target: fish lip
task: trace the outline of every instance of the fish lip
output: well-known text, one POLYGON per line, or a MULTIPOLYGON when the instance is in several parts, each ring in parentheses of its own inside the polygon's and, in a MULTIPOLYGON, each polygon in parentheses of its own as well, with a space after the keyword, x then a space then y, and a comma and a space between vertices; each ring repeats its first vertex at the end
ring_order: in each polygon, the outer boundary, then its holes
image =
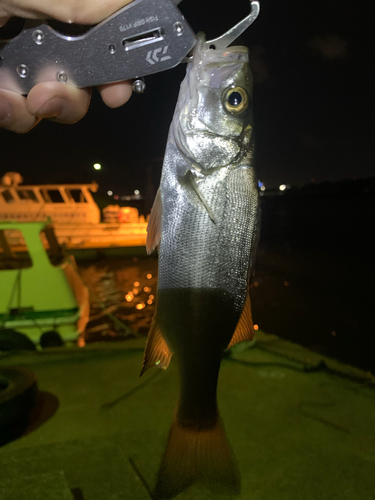
POLYGON ((220 134, 206 130, 200 130, 196 131, 186 132, 186 136, 202 135, 213 138, 211 137, 220 138, 226 140, 235 140, 241 137, 243 132, 242 130, 240 134, 235 135, 231 135, 225 134, 227 135, 220 134))

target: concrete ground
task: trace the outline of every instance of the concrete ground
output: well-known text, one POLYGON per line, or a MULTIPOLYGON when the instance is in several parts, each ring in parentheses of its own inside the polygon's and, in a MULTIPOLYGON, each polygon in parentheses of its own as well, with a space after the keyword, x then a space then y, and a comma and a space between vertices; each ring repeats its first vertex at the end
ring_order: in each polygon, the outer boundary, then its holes
MULTIPOLYGON (((144 344, 144 338, 126 342, 89 345, 82 349, 61 349, 0 357, 0 365, 26 365, 36 373, 41 395, 25 436, 0 448, 0 500, 149 500, 166 441, 178 393, 177 371, 174 361, 166 372, 154 369, 139 378, 144 344)), ((229 438, 239 463, 242 477, 241 500, 375 500, 375 382, 369 375, 272 336, 257 332, 257 339, 254 345, 238 345, 222 363, 218 394, 219 405, 229 438)), ((197 484, 177 497, 182 500, 212 500, 220 498, 197 484)))

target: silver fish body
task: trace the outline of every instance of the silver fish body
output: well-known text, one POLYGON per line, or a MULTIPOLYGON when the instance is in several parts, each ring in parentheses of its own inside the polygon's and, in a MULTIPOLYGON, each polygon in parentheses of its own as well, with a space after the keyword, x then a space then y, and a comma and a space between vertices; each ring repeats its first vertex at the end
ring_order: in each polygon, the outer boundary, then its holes
POLYGON ((193 57, 182 85, 168 138, 160 189, 149 222, 148 250, 157 245, 160 234, 157 306, 145 352, 144 370, 152 366, 167 367, 172 353, 176 355, 180 370, 181 393, 168 444, 159 474, 155 498, 172 498, 196 480, 201 479, 211 486, 234 493, 239 491, 239 475, 217 411, 216 390, 221 358, 224 350, 233 343, 252 338, 253 330, 248 290, 256 248, 259 213, 257 180, 253 165, 252 82, 247 49, 243 47, 231 47, 222 52, 206 48, 203 36, 199 36, 193 57))

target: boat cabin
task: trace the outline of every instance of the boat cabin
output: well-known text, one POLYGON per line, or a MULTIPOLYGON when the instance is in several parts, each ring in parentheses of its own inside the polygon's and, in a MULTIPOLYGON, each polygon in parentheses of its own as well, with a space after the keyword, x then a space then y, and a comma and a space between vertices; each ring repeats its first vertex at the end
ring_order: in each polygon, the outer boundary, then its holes
POLYGON ((22 222, 33 221, 49 221, 60 223, 72 223, 76 224, 89 223, 100 223, 100 211, 91 194, 97 191, 98 185, 94 182, 90 184, 65 184, 21 185, 23 180, 21 175, 16 172, 9 172, 2 177, 0 184, 0 221, 18 221, 22 222))

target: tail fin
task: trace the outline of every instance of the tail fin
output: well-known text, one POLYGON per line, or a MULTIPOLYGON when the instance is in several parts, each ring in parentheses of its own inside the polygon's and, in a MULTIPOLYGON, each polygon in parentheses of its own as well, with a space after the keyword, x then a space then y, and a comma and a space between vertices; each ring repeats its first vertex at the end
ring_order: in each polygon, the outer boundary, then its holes
POLYGON ((224 429, 219 418, 214 428, 199 431, 181 425, 175 415, 170 432, 169 439, 159 472, 153 498, 156 500, 171 499, 178 495, 196 481, 200 481, 206 485, 212 490, 231 495, 238 495, 240 491, 240 477, 237 465, 224 429))

